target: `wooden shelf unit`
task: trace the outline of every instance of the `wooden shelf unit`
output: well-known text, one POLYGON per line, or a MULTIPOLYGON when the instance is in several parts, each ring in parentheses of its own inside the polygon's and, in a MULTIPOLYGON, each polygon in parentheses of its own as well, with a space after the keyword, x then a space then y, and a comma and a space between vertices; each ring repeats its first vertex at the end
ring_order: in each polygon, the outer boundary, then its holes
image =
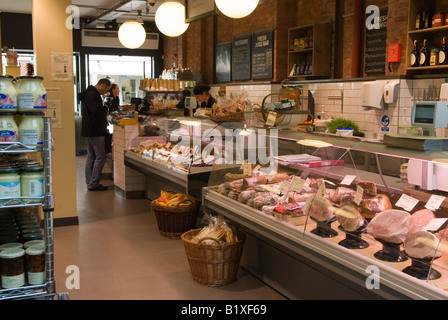
POLYGON ((288 29, 288 78, 293 79, 319 77, 330 77, 331 69, 331 63, 330 59, 331 55, 331 23, 317 23, 315 24, 307 25, 288 29), (313 38, 313 43, 312 47, 296 50, 290 50, 289 46, 295 39, 299 39, 303 37, 311 37, 313 38), (292 70, 295 65, 302 65, 306 63, 311 63, 312 67, 312 74, 302 74, 292 75, 292 70))
POLYGON ((426 1, 416 0, 409 0, 408 29, 408 33, 406 51, 407 56, 406 63, 406 67, 407 73, 446 73, 448 69, 448 65, 440 65, 420 67, 410 67, 410 58, 413 47, 414 40, 418 40, 418 50, 420 51, 421 47, 425 38, 427 40, 429 50, 436 48, 441 49, 443 36, 448 38, 448 25, 423 29, 416 29, 416 16, 419 11, 426 11, 430 10, 433 14, 439 11, 448 13, 448 0, 430 0, 426 1))

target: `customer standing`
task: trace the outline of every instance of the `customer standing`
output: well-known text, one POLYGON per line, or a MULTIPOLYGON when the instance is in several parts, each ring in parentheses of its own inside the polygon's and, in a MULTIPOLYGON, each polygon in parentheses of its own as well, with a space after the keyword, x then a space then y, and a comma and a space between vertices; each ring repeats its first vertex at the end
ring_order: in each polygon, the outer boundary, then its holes
POLYGON ((104 78, 99 80, 95 86, 91 85, 79 96, 82 103, 82 123, 81 136, 86 137, 88 142, 88 149, 85 170, 85 177, 88 190, 95 191, 103 191, 109 188, 100 184, 102 175, 102 171, 106 161, 105 140, 108 125, 107 116, 108 110, 103 102, 102 95, 107 93, 110 89, 111 83, 109 79, 104 78))
POLYGON ((210 86, 201 84, 202 85, 197 85, 193 88, 193 92, 195 96, 199 103, 199 107, 204 108, 211 108, 216 101, 215 100, 209 93, 210 89, 211 89, 210 86))

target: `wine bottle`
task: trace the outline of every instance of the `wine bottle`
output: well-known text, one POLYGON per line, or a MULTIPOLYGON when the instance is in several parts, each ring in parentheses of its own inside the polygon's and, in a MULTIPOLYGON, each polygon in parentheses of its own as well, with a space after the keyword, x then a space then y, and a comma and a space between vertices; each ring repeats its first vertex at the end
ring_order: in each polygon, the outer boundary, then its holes
POLYGON ((416 40, 414 40, 414 48, 412 52, 411 53, 411 67, 416 67, 420 66, 420 55, 418 49, 418 41, 416 40))
POLYGON ((420 53, 420 66, 429 66, 430 62, 430 52, 427 47, 427 39, 424 39, 423 44, 423 46, 420 53))
POLYGON ((439 65, 446 64, 448 63, 448 51, 446 45, 446 37, 443 37, 442 44, 442 46, 439 52, 439 65))
POLYGON ((416 15, 416 26, 415 24, 416 30, 418 30, 422 28, 422 12, 418 12, 416 15))

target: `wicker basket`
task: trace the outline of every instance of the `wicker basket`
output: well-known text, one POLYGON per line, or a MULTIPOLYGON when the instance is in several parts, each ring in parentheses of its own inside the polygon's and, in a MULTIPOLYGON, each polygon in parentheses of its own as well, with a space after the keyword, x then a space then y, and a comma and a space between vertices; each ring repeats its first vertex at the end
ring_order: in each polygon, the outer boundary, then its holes
POLYGON ((195 229, 183 233, 181 239, 183 241, 193 280, 201 285, 212 286, 220 286, 232 283, 236 280, 245 240, 245 234, 238 232, 238 242, 234 243, 216 244, 211 244, 195 243, 191 241, 195 235, 199 233, 202 229, 195 229))
POLYGON ((210 117, 211 120, 215 122, 240 122, 245 120, 245 112, 239 112, 235 113, 232 113, 227 115, 221 116, 214 116, 213 113, 210 117))
POLYGON ((150 207, 154 210, 156 217, 160 234, 166 238, 175 239, 179 239, 183 233, 187 231, 195 228, 198 210, 198 205, 196 201, 193 205, 185 206, 162 206, 152 202, 150 207))

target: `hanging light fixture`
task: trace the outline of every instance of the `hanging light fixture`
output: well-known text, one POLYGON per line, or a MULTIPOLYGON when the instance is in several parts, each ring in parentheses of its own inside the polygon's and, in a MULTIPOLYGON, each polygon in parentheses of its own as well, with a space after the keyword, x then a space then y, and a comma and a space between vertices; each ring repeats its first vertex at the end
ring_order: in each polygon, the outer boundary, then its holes
POLYGON ((146 38, 146 32, 144 28, 138 21, 134 20, 129 20, 122 24, 119 29, 118 34, 119 39, 122 44, 126 47, 130 49, 135 49, 141 46, 145 42, 146 38))
POLYGON ((185 23, 185 9, 184 5, 179 2, 169 1, 160 5, 156 12, 155 17, 155 22, 159 30, 165 35, 171 37, 176 37, 184 33, 187 29, 189 25, 188 23, 185 23))
POLYGON ((260 0, 215 0, 215 4, 222 13, 227 16, 235 19, 242 18, 247 16, 253 12, 257 6, 260 0))

